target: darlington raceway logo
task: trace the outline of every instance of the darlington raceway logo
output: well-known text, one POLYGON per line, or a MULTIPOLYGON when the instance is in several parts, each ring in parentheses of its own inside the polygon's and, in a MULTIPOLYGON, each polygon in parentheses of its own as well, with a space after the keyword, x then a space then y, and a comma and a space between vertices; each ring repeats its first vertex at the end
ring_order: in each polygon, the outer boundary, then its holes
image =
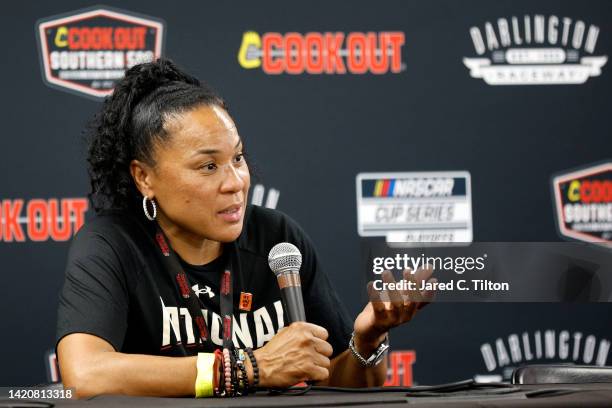
POLYGON ((471 242, 473 236, 470 173, 465 171, 452 172, 361 173, 356 178, 358 230, 360 236, 385 236, 388 243, 398 243, 471 242))
POLYGON ((405 43, 405 34, 401 32, 351 32, 347 34, 340 32, 311 32, 304 34, 293 32, 284 34, 272 32, 261 34, 250 31, 244 33, 241 46, 238 53, 238 61, 243 68, 250 69, 261 67, 266 74, 291 74, 296 75, 304 73, 313 74, 361 74, 370 73, 374 74, 399 73, 405 69, 402 59, 402 48, 405 43))
POLYGON ((594 55, 600 30, 597 26, 566 17, 535 15, 526 15, 522 17, 498 18, 496 22, 485 22, 483 27, 475 26, 471 27, 469 32, 477 57, 462 59, 473 78, 482 78, 488 85, 542 85, 565 84, 583 84, 590 76, 600 76, 602 67, 607 63, 607 55, 594 55))
POLYGON ((103 7, 96 7, 42 19, 37 22, 36 29, 41 61, 42 74, 45 82, 52 87, 101 98, 111 94, 117 80, 123 77, 125 70, 137 64, 154 60, 162 55, 164 24, 161 20, 132 13, 103 7))
POLYGON ((555 176, 552 181, 557 225, 560 234, 565 237, 589 242, 606 243, 610 244, 612 240, 612 161, 597 165, 593 165, 579 170, 563 173, 555 176))
POLYGON ((31 199, 27 203, 22 199, 8 199, 0 200, 0 242, 49 241, 68 241, 81 227, 85 220, 85 214, 88 209, 88 200, 84 198, 67 198, 61 199, 53 198, 48 200, 40 199, 31 199))
POLYGON ((479 347, 488 375, 477 375, 483 380, 499 381, 510 378, 514 367, 527 364, 558 362, 601 366, 605 366, 608 358, 611 342, 606 339, 599 339, 591 334, 585 336, 582 332, 565 330, 556 331, 552 330, 538 330, 534 332, 512 333, 505 338, 498 338, 492 343, 484 343, 479 347))

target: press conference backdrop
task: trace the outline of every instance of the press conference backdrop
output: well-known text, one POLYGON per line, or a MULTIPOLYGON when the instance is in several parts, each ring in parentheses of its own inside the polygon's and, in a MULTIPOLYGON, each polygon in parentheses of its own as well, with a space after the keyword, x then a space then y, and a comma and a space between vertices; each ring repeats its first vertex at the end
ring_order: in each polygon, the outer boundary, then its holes
MULTIPOLYGON (((82 130, 125 67, 141 59, 165 55, 217 89, 227 100, 257 174, 251 199, 295 217, 315 242, 325 269, 353 317, 365 306, 362 252, 369 242, 384 242, 389 231, 374 228, 374 235, 366 236, 358 222, 357 175, 370 173, 380 198, 390 194, 390 183, 454 176, 469 186, 469 194, 448 199, 464 206, 463 218, 444 231, 474 241, 508 241, 611 240, 605 213, 590 221, 590 232, 559 217, 554 191, 560 190, 560 205, 566 205, 570 181, 609 183, 610 178, 612 85, 612 68, 607 60, 612 53, 612 3, 605 1, 436 1, 178 2, 142 1, 93 3, 63 0, 52 2, 6 2, 0 15, 3 44, 1 115, 2 137, 0 168, 0 276, 1 288, 0 384, 23 385, 47 381, 44 353, 54 347, 56 311, 70 237, 91 214, 85 199, 88 188, 82 130), (554 176, 570 175, 556 186, 554 176)), ((611 304, 522 303, 518 304, 437 304, 426 309, 412 322, 391 332, 393 350, 411 351, 412 360, 402 370, 416 383, 434 383, 482 375, 507 375, 509 367, 531 362, 607 363, 612 333, 611 304)), ((609 206, 610 194, 590 199, 609 206)), ((578 205, 590 202, 585 197, 572 199, 578 205)), ((437 231, 424 226, 420 234, 437 231)))

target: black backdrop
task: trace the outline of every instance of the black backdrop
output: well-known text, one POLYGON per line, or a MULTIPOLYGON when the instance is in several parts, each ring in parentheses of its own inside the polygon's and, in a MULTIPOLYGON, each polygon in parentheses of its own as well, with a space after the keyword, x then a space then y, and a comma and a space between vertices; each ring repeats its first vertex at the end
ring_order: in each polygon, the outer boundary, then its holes
MULTIPOLYGON (((356 230, 355 176, 362 172, 468 170, 472 176, 474 241, 557 241, 549 180, 556 172, 608 159, 611 153, 610 110, 612 103, 610 66, 581 85, 492 86, 471 76, 461 59, 476 56, 468 29, 504 17, 540 14, 579 19, 600 28, 595 55, 612 55, 612 3, 604 1, 436 1, 180 2, 136 1, 103 4, 163 19, 166 23, 165 54, 216 88, 227 100, 264 187, 280 191, 277 208, 296 218, 316 243, 325 267, 353 316, 358 313, 365 303, 360 261, 361 239, 356 230), (236 57, 244 31, 279 32, 404 31, 406 42, 402 49, 403 72, 380 75, 267 75, 260 69, 242 69, 236 57)), ((64 0, 38 3, 6 2, 0 17, 3 45, 1 114, 3 119, 0 170, 0 200, 84 197, 88 187, 81 131, 86 120, 100 107, 100 102, 46 86, 42 79, 34 29, 37 19, 96 5, 91 3, 64 0)), ((599 340, 612 337, 609 304, 434 304, 409 324, 392 332, 393 348, 415 350, 414 381, 427 384, 487 373, 480 350, 481 345, 517 333, 551 330, 592 334, 599 340)), ((2 311, 0 385, 30 384, 45 381, 44 351, 53 348, 57 299, 63 279, 63 267, 69 242, 0 242, 0 306, 2 311)))

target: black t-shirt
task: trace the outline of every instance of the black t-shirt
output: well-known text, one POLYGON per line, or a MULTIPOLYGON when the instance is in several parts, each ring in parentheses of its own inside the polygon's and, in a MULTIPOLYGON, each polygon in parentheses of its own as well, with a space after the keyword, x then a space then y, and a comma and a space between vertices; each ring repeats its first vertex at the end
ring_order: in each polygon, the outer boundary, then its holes
MULTIPOLYGON (((211 346, 201 345, 186 302, 178 292, 160 257, 155 241, 155 224, 118 212, 107 212, 86 223, 74 238, 69 253, 64 286, 61 294, 58 312, 57 341, 68 334, 78 332, 93 334, 108 341, 117 351, 153 355, 180 356, 194 355, 198 352, 209 351, 211 346)), ((287 322, 275 276, 268 266, 267 257, 271 248, 279 242, 291 242, 301 251, 303 260, 300 272, 307 321, 325 327, 329 333, 328 341, 333 347, 335 356, 347 349, 352 329, 352 322, 326 274, 322 271, 312 242, 295 222, 280 212, 255 206, 247 206, 243 230, 237 242, 242 279, 233 273, 234 304, 233 341, 236 347, 257 349, 270 340, 287 322), (252 293, 252 303, 250 311, 239 310, 240 292, 252 293)), ((190 265, 180 260, 191 286, 200 299, 211 338, 216 347, 222 345, 222 328, 219 298, 219 279, 224 267, 223 255, 208 264, 200 266, 190 265)))

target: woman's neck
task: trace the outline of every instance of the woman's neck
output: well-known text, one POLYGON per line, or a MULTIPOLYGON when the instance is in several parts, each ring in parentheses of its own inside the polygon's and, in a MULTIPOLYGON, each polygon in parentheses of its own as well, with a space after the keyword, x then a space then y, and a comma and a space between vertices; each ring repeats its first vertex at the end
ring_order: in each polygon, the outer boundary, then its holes
POLYGON ((193 265, 203 265, 211 262, 217 258, 222 254, 222 243, 204 238, 203 238, 183 229, 175 224, 168 221, 161 213, 157 221, 170 242, 170 244, 176 253, 187 263, 193 265))

